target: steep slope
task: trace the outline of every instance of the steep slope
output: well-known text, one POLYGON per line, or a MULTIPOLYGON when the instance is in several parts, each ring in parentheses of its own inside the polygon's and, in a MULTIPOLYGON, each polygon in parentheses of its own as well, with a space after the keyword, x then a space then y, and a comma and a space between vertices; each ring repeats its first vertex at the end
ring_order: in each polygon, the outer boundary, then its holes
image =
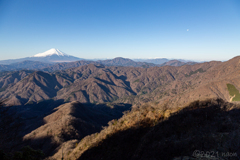
POLYGON ((118 102, 136 103, 150 101, 155 99, 160 99, 164 96, 169 96, 168 94, 164 94, 173 89, 177 92, 171 95, 175 95, 189 89, 191 83, 195 83, 194 79, 198 76, 204 73, 211 68, 221 63, 222 62, 208 62, 210 63, 205 63, 193 65, 188 65, 180 67, 167 66, 161 67, 142 68, 132 67, 123 67, 103 66, 91 64, 84 66, 76 68, 69 69, 63 72, 59 72, 58 74, 64 74, 71 78, 74 83, 69 86, 67 86, 58 92, 57 98, 60 99, 66 98, 66 95, 71 95, 66 99, 71 100, 78 100, 84 102, 104 102, 119 99, 118 102))
POLYGON ((2 92, 4 87, 6 90, 6 87, 10 84, 16 83, 18 82, 33 72, 34 71, 23 70, 19 71, 14 71, 0 72, 0 87, 2 92))
MULTIPOLYGON (((89 65, 71 69, 62 72, 72 79, 75 79, 73 84, 64 88, 58 92, 57 98, 60 99, 67 95, 71 95, 70 97, 80 101, 86 102, 98 102, 111 101, 115 99, 127 97, 131 95, 142 94, 142 88, 146 88, 150 92, 155 89, 158 85, 162 85, 164 83, 169 83, 170 81, 174 81, 174 79, 169 71, 169 67, 161 68, 158 67, 146 69, 145 68, 127 67, 112 67, 98 66, 91 64, 89 65)), ((58 74, 62 76, 60 71, 58 74)))
MULTIPOLYGON (((240 72, 240 65, 239 63, 240 57, 236 57, 228 61, 221 63, 218 65, 209 69, 208 71, 204 72, 201 74, 192 79, 191 83, 191 87, 185 92, 183 92, 181 96, 179 95, 174 98, 171 103, 178 103, 178 105, 182 104, 183 105, 195 100, 202 100, 208 98, 216 98, 218 97, 223 99, 229 102, 231 98, 227 88, 227 84, 233 84, 238 90, 240 89, 239 82, 239 74, 235 74, 240 72)), ((188 77, 193 77, 197 73, 193 73, 188 77)))
POLYGON ((100 133, 88 136, 83 139, 71 150, 70 154, 64 155, 64 158, 77 159, 81 160, 88 159, 114 159, 118 160, 123 159, 139 159, 143 160, 148 159, 186 159, 190 158, 195 159, 202 159, 204 155, 200 155, 201 151, 213 151, 212 157, 217 159, 224 158, 225 153, 231 153, 231 157, 228 159, 238 159, 239 151, 239 145, 240 139, 239 134, 240 130, 239 125, 239 118, 240 106, 225 102, 220 99, 211 99, 203 101, 197 101, 190 104, 182 109, 174 110, 165 110, 171 106, 161 106, 164 108, 156 107, 144 106, 127 113, 117 121, 111 121, 108 127, 104 128, 100 133))
MULTIPOLYGON (((44 124, 43 119, 46 116, 52 113, 54 108, 57 107, 63 103, 62 101, 46 100, 48 101, 42 101, 38 103, 34 104, 29 104, 22 106, 9 106, 1 107, 0 105, 0 115, 1 113, 0 120, 0 137, 1 135, 0 144, 0 150, 2 151, 14 153, 12 152, 16 151, 20 151, 20 149, 24 146, 31 145, 29 144, 23 143, 23 137, 27 134, 44 124)), ((12 159, 14 158, 10 158, 8 159, 12 159)))
MULTIPOLYGON (((66 99, 71 101, 74 100, 78 100, 82 102, 107 102, 112 101, 124 96, 136 94, 122 77, 119 77, 112 73, 110 69, 106 68, 103 66, 98 66, 91 64, 90 65, 81 67, 73 70, 75 74, 75 78, 78 74, 79 78, 73 82, 70 86, 65 87, 58 92, 57 99, 66 99)), ((72 71, 69 72, 72 73, 72 71)))
POLYGON ((64 147, 65 152, 68 148, 68 145, 61 146, 64 142, 70 140, 72 143, 74 140, 73 146, 80 139, 81 139, 87 135, 98 132, 102 129, 102 126, 106 126, 109 121, 115 118, 119 118, 122 116, 122 112, 129 109, 130 105, 124 105, 118 104, 110 106, 109 107, 104 105, 93 106, 85 105, 75 101, 76 102, 67 103, 55 108, 53 112, 47 116, 43 118, 44 124, 24 136, 23 139, 24 143, 31 144, 32 147, 39 148, 44 151, 44 153, 51 156, 58 147, 64 147))
POLYGON ((37 101, 49 99, 55 97, 58 90, 63 87, 64 84, 60 84, 57 80, 62 78, 58 78, 54 75, 53 75, 39 71, 36 71, 15 84, 15 85, 0 93, 0 97, 3 99, 8 99, 8 103, 11 104, 16 105, 20 105, 24 104, 28 102, 37 102, 37 101))
MULTIPOLYGON (((205 63, 192 65, 186 65, 179 67, 168 66, 160 67, 154 67, 139 71, 139 74, 135 74, 131 79, 129 73, 126 77, 130 78, 126 80, 130 82, 131 88, 137 93, 137 97, 125 97, 127 98, 118 100, 122 102, 141 103, 151 101, 160 101, 165 99, 163 98, 170 98, 179 94, 187 91, 192 88, 193 85, 199 86, 201 84, 198 82, 202 80, 197 81, 199 76, 205 73, 211 68, 217 66, 222 62, 209 62, 205 63)), ((128 72, 133 70, 129 70, 128 72)))

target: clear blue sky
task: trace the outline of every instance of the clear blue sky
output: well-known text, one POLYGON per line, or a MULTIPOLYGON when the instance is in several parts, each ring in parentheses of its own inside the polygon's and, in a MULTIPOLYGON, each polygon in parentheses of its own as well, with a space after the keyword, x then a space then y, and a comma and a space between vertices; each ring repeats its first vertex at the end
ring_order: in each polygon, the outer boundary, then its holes
POLYGON ((0 0, 0 60, 7 59, 12 59, 30 56, 40 53, 52 48, 56 48, 68 54, 82 58, 112 58, 116 57, 135 58, 153 58, 158 57, 203 60, 226 60, 238 55, 240 55, 240 0, 74 0, 0 0))

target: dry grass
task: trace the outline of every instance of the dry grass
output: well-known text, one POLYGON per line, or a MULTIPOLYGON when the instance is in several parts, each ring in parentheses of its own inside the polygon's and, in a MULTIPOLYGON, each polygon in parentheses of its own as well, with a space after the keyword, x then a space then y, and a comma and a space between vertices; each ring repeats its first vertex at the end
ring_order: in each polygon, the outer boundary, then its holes
MULTIPOLYGON (((125 131, 134 128, 136 129, 144 127, 152 127, 163 121, 168 118, 173 111, 173 110, 166 109, 168 108, 167 104, 154 106, 149 107, 147 103, 144 105, 138 107, 134 107, 131 111, 126 111, 123 116, 119 119, 115 119, 109 122, 107 127, 102 128, 104 129, 100 133, 96 133, 85 137, 81 140, 74 150, 72 150, 70 154, 65 156, 66 159, 75 159, 79 157, 83 153, 90 148, 95 147, 99 145, 106 139, 117 133, 125 131)), ((60 155, 54 155, 53 158, 58 156, 60 155)))
MULTIPOLYGON (((123 117, 118 120, 113 120, 109 122, 109 126, 104 128, 100 133, 97 133, 84 137, 65 159, 116 159, 173 159, 174 157, 191 156, 194 150, 212 151, 225 152, 234 152, 238 153, 238 147, 240 147, 240 130, 239 125, 240 123, 238 114, 239 112, 239 106, 225 102, 220 99, 213 99, 215 100, 196 101, 183 108, 176 110, 169 110, 167 106, 152 107, 145 105, 135 108, 130 111, 125 113, 123 117)), ((235 157, 230 157, 234 159, 235 157)))

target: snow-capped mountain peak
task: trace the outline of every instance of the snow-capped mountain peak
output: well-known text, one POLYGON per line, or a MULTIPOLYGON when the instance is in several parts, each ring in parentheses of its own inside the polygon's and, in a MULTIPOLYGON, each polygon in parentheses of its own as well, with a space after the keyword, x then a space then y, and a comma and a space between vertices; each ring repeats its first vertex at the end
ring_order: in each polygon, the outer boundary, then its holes
POLYGON ((39 53, 33 56, 34 57, 45 57, 54 55, 61 56, 70 56, 68 55, 65 53, 64 53, 57 49, 53 48, 49 50, 42 53, 39 53))

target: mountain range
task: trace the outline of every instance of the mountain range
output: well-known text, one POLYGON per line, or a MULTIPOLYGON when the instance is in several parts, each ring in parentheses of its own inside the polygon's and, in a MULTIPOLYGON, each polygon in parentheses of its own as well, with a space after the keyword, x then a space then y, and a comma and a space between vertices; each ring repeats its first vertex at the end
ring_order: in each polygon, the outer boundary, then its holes
MULTIPOLYGON (((16 69, 0 72, 0 99, 4 100, 5 107, 0 107, 0 137, 0 157, 2 153, 1 148, 10 158, 13 154, 18 154, 23 146, 29 146, 35 149, 41 149, 45 154, 46 159, 72 159, 149 159, 165 159, 176 159, 190 158, 195 150, 211 150, 225 152, 231 151, 239 154, 240 140, 239 136, 240 126, 239 118, 240 84, 239 78, 240 68, 240 55, 224 62, 214 61, 199 63, 170 60, 160 64, 141 62, 119 57, 109 60, 102 60, 94 61, 80 60, 72 62, 50 63, 31 61, 18 62, 11 66, 16 69)), ((46 52, 48 56, 68 56, 60 51, 56 53, 46 52)), ((46 53, 37 55, 34 57, 45 57, 46 53)))
POLYGON ((54 48, 49 50, 42 53, 39 53, 31 57, 21 58, 20 59, 2 60, 0 62, 0 71, 10 71, 26 69, 31 70, 39 70, 48 71, 52 72, 52 71, 65 69, 69 68, 76 67, 92 63, 95 64, 102 64, 108 66, 123 66, 142 67, 146 68, 156 66, 162 66, 166 65, 175 66, 179 66, 187 64, 195 64, 195 62, 191 62, 180 60, 169 60, 165 58, 159 59, 151 59, 141 60, 137 59, 136 61, 126 58, 118 57, 113 59, 103 60, 99 60, 95 61, 91 60, 86 60, 82 58, 75 57, 62 52, 59 50, 54 48))
MULTIPOLYGON (((35 71, 22 79, 14 78, 14 82, 9 80, 9 76, 7 72, 1 76, 4 87, 0 93, 0 98, 7 99, 9 104, 18 105, 22 105, 30 103, 36 103, 39 101, 50 99, 62 99, 65 101, 71 101, 75 100, 86 103, 103 102, 107 102, 117 100, 122 102, 137 101, 139 102, 144 101, 151 101, 166 96, 172 96, 190 89, 200 87, 201 89, 206 87, 211 81, 217 80, 220 81, 218 77, 213 77, 214 74, 212 70, 219 68, 227 62, 209 62, 192 65, 185 65, 177 68, 173 66, 154 67, 146 68, 139 67, 107 66, 100 64, 89 64, 64 70, 59 70, 52 73, 49 73, 41 71, 35 71), (133 96, 135 100, 128 99, 133 96), (208 81, 204 81, 204 79, 208 79, 208 81)), ((228 100, 228 95, 226 91, 221 93, 221 98, 228 100)), ((214 93, 215 96, 217 92, 211 91, 212 89, 207 94, 214 93)), ((199 97, 200 98, 207 96, 203 93, 199 97)), ((20 72, 14 73, 19 77, 20 72)), ((216 86, 218 91, 222 90, 216 86)), ((11 71, 10 75, 13 75, 11 71)), ((221 74, 223 77, 225 74, 221 74)))

